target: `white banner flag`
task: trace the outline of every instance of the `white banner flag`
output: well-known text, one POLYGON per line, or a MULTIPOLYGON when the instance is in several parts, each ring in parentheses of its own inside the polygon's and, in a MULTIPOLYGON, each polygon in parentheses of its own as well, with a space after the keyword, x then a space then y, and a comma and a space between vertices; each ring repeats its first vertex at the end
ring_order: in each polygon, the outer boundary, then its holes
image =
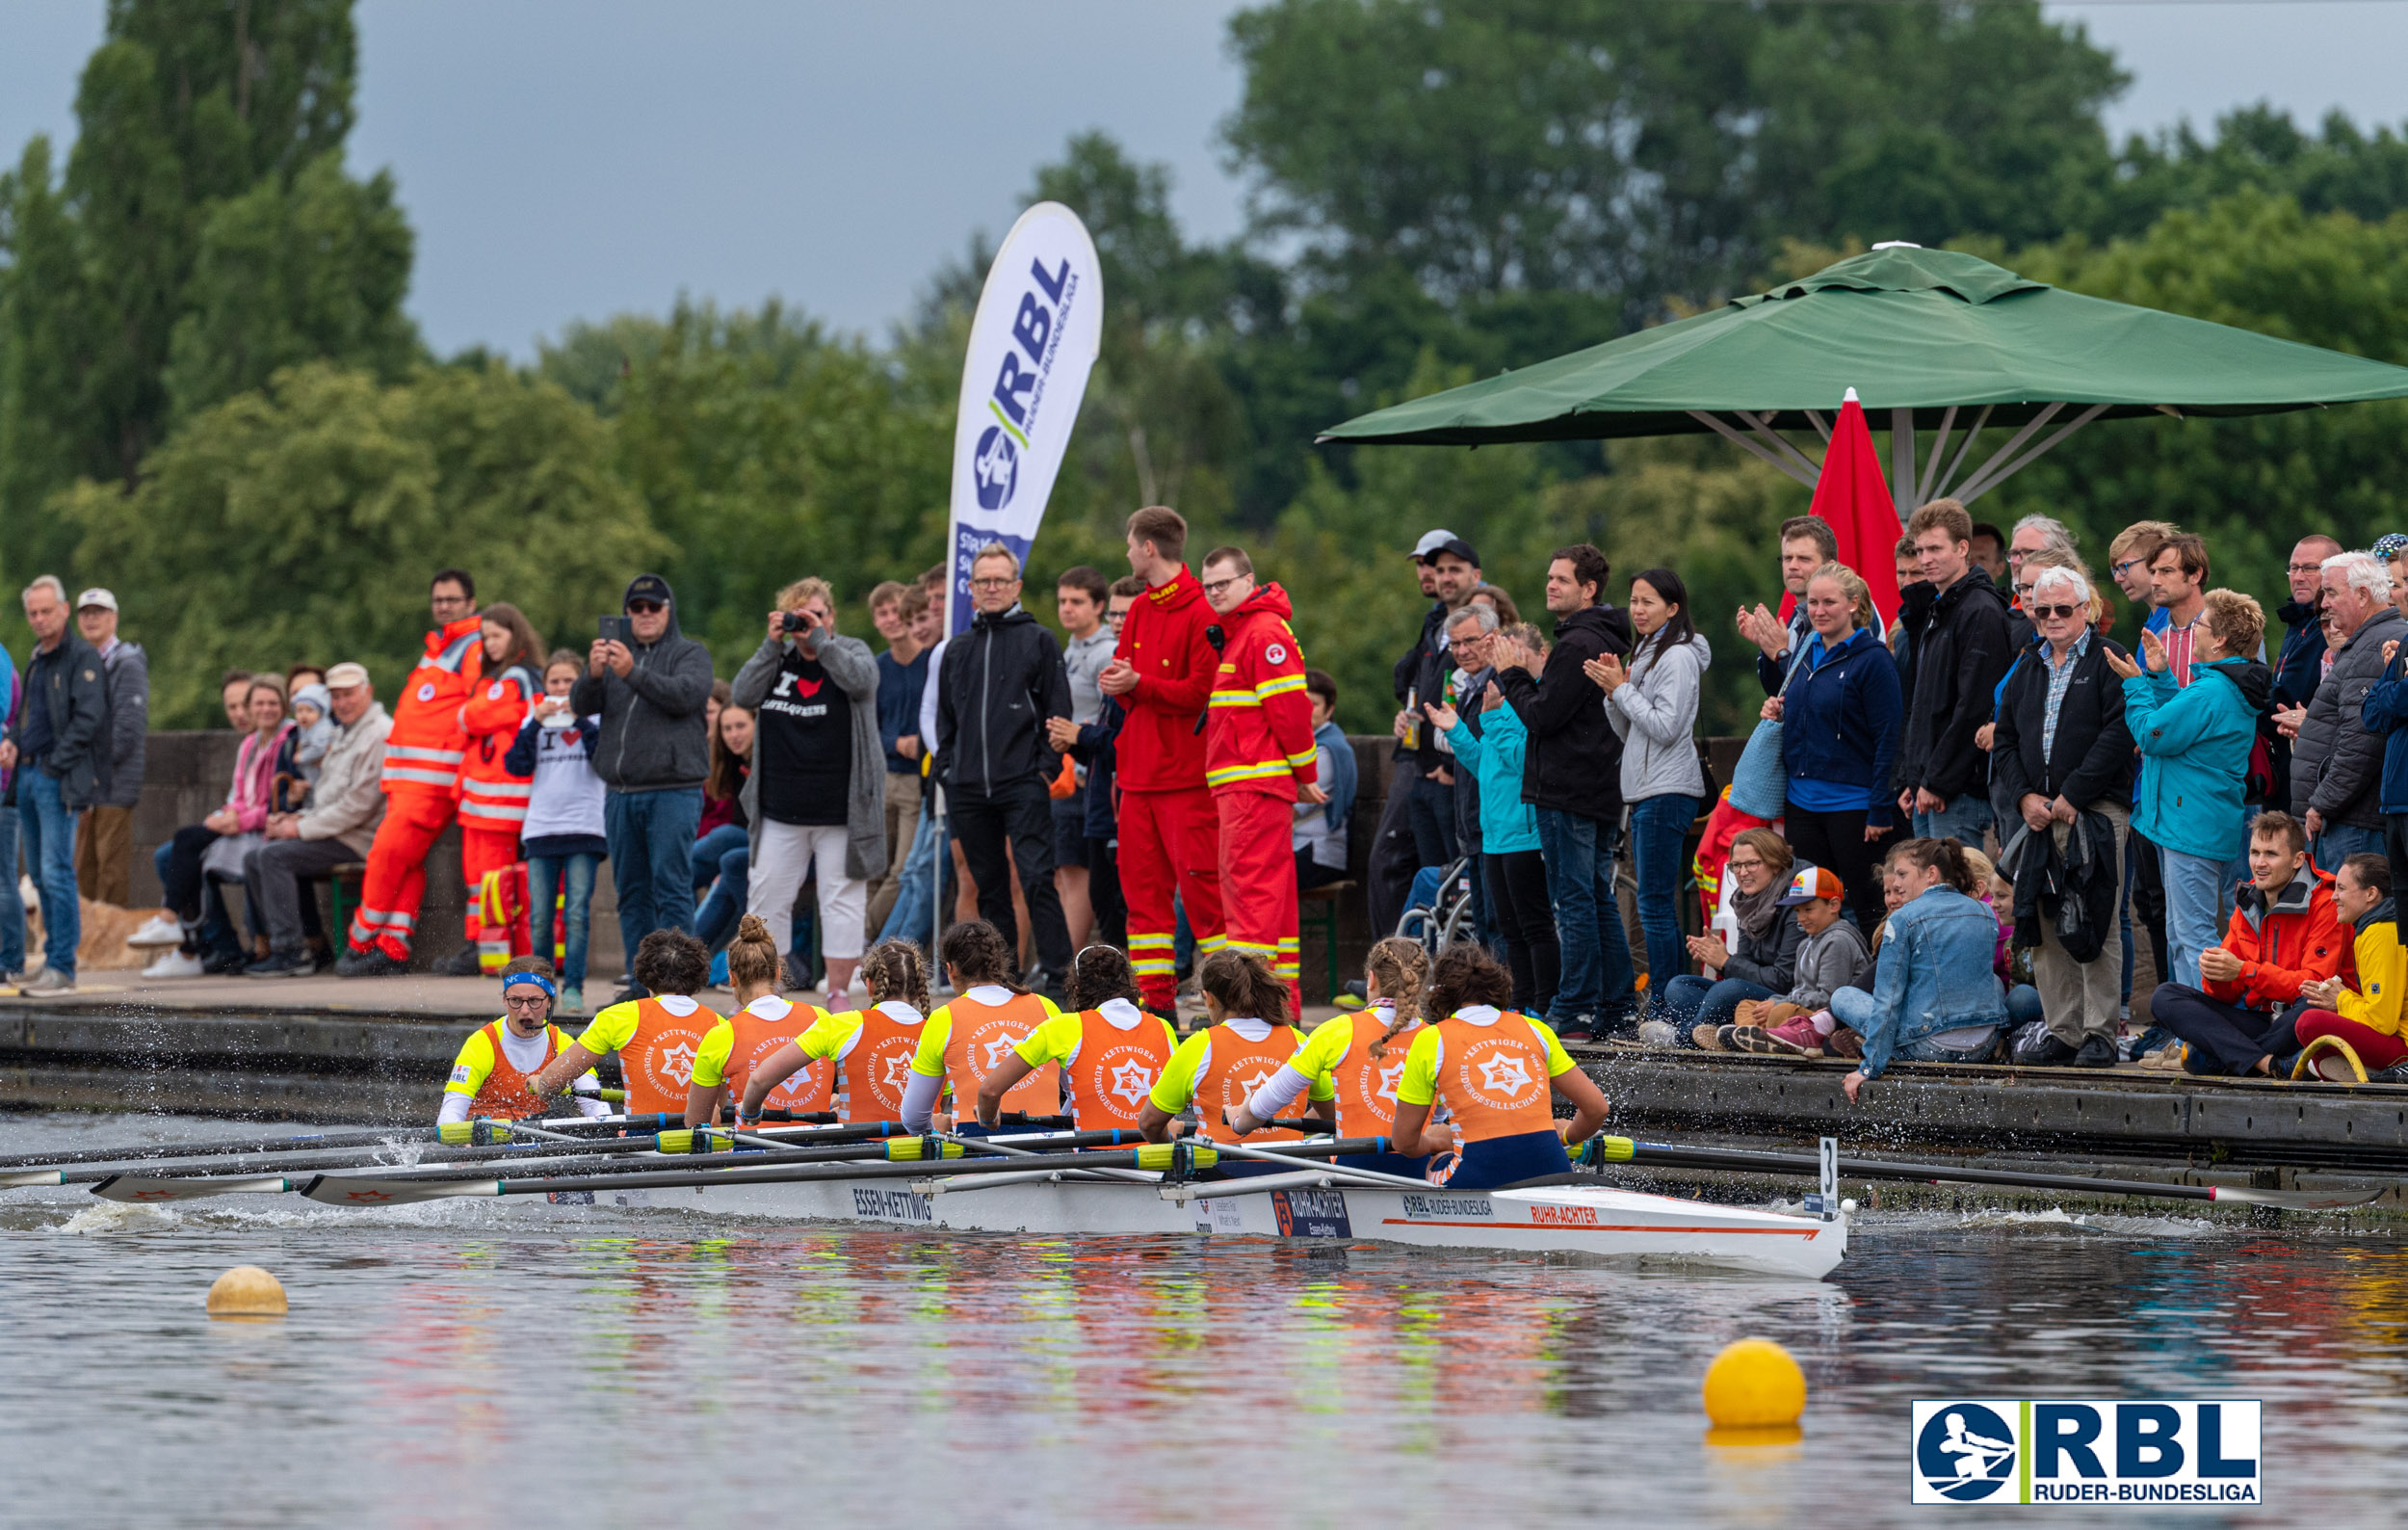
POLYGON ((1033 205, 1017 220, 993 259, 975 317, 958 404, 952 482, 947 632, 960 632, 972 620, 967 579, 978 547, 1000 541, 1025 563, 1071 436, 1088 376, 1100 347, 1102 290, 1098 259, 1089 234, 1070 208, 1049 201, 1033 205))

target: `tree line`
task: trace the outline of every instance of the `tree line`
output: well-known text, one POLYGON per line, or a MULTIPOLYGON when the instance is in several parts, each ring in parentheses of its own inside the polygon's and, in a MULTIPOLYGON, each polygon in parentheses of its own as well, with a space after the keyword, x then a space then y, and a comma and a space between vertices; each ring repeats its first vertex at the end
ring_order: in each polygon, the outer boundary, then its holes
MULTIPOLYGON (((1549 549, 1590 539, 1626 573, 1662 563, 1683 572, 1710 637, 1726 639, 1730 607, 1769 594, 1771 528, 1805 506, 1804 489, 1712 438, 1488 448, 1314 449, 1314 432, 1358 412, 1706 307, 1889 237, 1970 249, 2047 282, 2408 363, 2408 141, 2334 116, 2312 131, 2264 106, 2116 145, 2100 115, 2128 82, 2112 56, 2032 4, 1649 4, 1635 0, 1275 0, 1232 18, 1244 87, 1221 138, 1248 191, 1249 227, 1223 245, 1190 240, 1171 214, 1169 175, 1098 133, 1076 136, 1026 190, 1074 206, 1096 234, 1109 300, 1104 349, 1036 555, 1032 604, 1070 563, 1116 567, 1119 520, 1135 504, 1167 502, 1296 588, 1305 650, 1339 677, 1349 727, 1382 725, 1389 662, 1417 620, 1400 553, 1430 525, 1458 531, 1531 612, 1549 549)), ((73 145, 34 139, 0 181, 0 581, 45 571, 116 589, 151 654, 162 725, 208 724, 221 668, 357 656, 394 684, 424 624, 419 570, 459 562, 559 639, 581 641, 637 566, 673 580, 689 629, 736 664, 775 587, 805 569, 829 575, 849 600, 936 561, 942 545, 954 402, 984 247, 931 274, 917 310, 877 340, 839 333, 775 300, 745 311, 694 303, 569 326, 529 364, 431 353, 404 311, 413 237, 389 177, 344 169, 358 57, 349 0, 120 0, 79 85, 73 145)), ((2208 534, 2221 582, 2271 594, 2290 538, 2315 525, 2358 545, 2402 524, 2403 406, 2376 405, 2258 419, 2095 426, 1975 508, 2000 524, 2038 508, 2075 524, 2095 563, 2115 527, 2155 516, 2208 534)), ((1736 729, 1752 711, 1741 663, 1710 673, 1705 725, 1736 729)))

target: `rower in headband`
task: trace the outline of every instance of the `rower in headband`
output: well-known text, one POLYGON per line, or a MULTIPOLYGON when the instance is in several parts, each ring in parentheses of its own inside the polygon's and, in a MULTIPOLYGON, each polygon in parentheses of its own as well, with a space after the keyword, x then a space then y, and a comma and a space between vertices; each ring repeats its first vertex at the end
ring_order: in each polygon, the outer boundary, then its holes
MULTIPOLYGON (((519 1120, 537 1114, 542 1107, 527 1081, 569 1045, 565 1033, 550 1023, 550 1011, 559 994, 546 957, 515 957, 503 971, 504 1016, 471 1034, 458 1055, 444 1089, 439 1122, 472 1119, 519 1120)), ((571 1085, 577 1107, 587 1117, 609 1115, 610 1107, 599 1098, 599 1079, 589 1069, 571 1085)))

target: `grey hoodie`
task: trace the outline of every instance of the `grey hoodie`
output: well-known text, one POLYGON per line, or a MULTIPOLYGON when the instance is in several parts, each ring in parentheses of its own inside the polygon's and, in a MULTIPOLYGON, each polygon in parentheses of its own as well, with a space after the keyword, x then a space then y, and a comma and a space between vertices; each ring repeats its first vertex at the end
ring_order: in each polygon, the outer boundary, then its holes
POLYGON ((592 766, 612 792, 628 793, 701 787, 709 772, 705 708, 714 680, 713 658, 701 643, 682 637, 672 593, 666 630, 657 644, 633 644, 634 667, 624 679, 606 667, 601 676, 580 675, 569 698, 578 716, 600 714, 602 727, 592 754, 592 766))
POLYGON ((1813 1012, 1827 1007, 1833 992, 1849 985, 1868 959, 1869 950, 1863 936, 1844 914, 1819 934, 1807 937, 1798 948, 1793 989, 1781 998, 1813 1012))
POLYGON ((1672 793, 1700 799, 1706 795, 1705 778, 1698 760, 1694 734, 1704 673, 1711 663, 1711 648, 1702 635, 1662 650, 1649 644, 1631 668, 1632 679, 1604 699, 1608 719, 1624 745, 1620 764, 1621 795, 1627 804, 1672 793))

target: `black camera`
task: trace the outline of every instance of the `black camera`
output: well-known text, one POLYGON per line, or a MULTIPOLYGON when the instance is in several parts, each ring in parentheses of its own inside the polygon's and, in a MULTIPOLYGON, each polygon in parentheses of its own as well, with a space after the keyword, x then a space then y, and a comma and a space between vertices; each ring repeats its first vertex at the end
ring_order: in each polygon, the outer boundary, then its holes
POLYGON ((784 633, 793 634, 807 631, 813 624, 805 614, 797 612, 787 612, 782 615, 781 629, 784 633))

